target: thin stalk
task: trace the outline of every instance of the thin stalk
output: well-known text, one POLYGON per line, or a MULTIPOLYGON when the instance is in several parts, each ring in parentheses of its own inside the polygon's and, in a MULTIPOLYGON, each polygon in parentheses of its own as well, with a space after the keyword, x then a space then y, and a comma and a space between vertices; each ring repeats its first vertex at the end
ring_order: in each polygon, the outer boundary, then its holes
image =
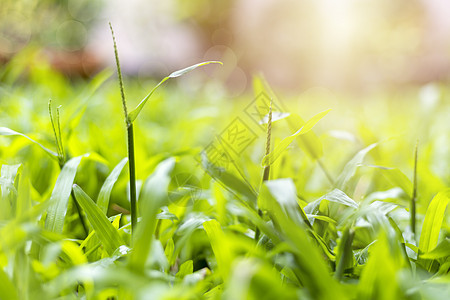
POLYGON ((416 210, 417 190, 417 172, 418 152, 418 140, 416 143, 414 156, 413 187, 412 195, 411 200, 411 225, 410 223, 412 233, 415 235, 416 233, 416 210))
MULTIPOLYGON (((269 155, 270 151, 271 143, 272 120, 272 99, 270 103, 270 104, 268 120, 268 124, 266 138, 266 143, 265 156, 269 155)), ((264 185, 264 182, 268 181, 270 176, 270 165, 268 165, 264 167, 262 182, 264 185)), ((255 233, 255 241, 258 241, 260 236, 260 229, 256 226, 255 233)), ((261 218, 263 216, 263 212, 259 207, 258 209, 258 214, 261 218)))
POLYGON ((122 101, 123 108, 127 130, 127 137, 128 157, 130 184, 130 199, 131 221, 132 235, 134 232, 136 227, 137 221, 136 198, 136 186, 135 163, 134 136, 133 124, 130 120, 127 109, 126 101, 120 64, 116 42, 113 29, 111 23, 109 23, 110 28, 113 40, 115 58, 120 89, 122 101))
POLYGON ((128 145, 128 158, 130 182, 130 201, 131 219, 132 233, 133 233, 137 223, 136 199, 136 184, 135 165, 135 161, 134 138, 134 132, 133 125, 132 123, 127 127, 128 145))

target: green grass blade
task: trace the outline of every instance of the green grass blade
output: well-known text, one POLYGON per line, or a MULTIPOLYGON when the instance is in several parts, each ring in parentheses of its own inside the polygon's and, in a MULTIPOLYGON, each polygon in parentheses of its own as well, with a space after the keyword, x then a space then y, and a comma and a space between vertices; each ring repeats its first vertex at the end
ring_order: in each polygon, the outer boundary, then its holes
POLYGON ((183 75, 199 67, 204 66, 210 64, 218 64, 223 65, 223 63, 219 61, 205 61, 207 62, 202 62, 188 67, 183 69, 172 72, 168 77, 169 78, 175 78, 183 75))
POLYGON ((229 278, 229 274, 232 260, 232 256, 228 248, 225 244, 226 238, 224 233, 220 225, 216 220, 212 219, 203 223, 203 227, 206 232, 216 259, 219 271, 223 279, 229 278))
POLYGON ((305 288, 307 288, 312 295, 315 295, 314 299, 341 299, 342 295, 342 291, 330 275, 330 272, 324 261, 319 249, 312 242, 305 229, 294 222, 291 218, 287 216, 279 202, 275 198, 265 182, 262 187, 261 195, 264 206, 262 209, 266 209, 277 228, 279 228, 293 252, 297 267, 293 269, 305 288))
POLYGON ((12 282, 8 276, 4 271, 3 268, 0 268, 0 298, 3 299, 14 300, 19 299, 18 294, 18 293, 12 282))
POLYGON ((394 185, 401 188, 407 195, 411 197, 411 193, 413 189, 413 185, 406 175, 400 170, 397 168, 391 168, 379 166, 371 166, 369 167, 374 167, 380 169, 381 173, 394 185))
POLYGON ((201 158, 202 166, 209 175, 214 179, 223 184, 226 188, 231 190, 236 193, 245 197, 252 202, 256 204, 257 199, 257 195, 256 193, 249 184, 230 173, 223 168, 218 167, 209 161, 207 156, 205 152, 201 153, 201 158))
POLYGON ((177 271, 176 277, 179 278, 184 278, 185 276, 193 273, 193 260, 189 260, 181 264, 181 265, 178 272, 177 271))
POLYGON ((267 166, 271 165, 285 150, 294 140, 295 138, 308 132, 327 114, 329 113, 331 109, 329 109, 320 113, 319 113, 306 122, 305 124, 292 135, 287 137, 280 142, 271 153, 263 158, 262 165, 267 166))
POLYGON ((11 136, 18 135, 24 137, 34 143, 40 147, 53 158, 53 159, 58 160, 58 154, 51 150, 43 146, 43 145, 24 134, 20 133, 5 127, 0 127, 0 135, 7 136, 11 136))
MULTIPOLYGON (((308 131, 310 132, 304 134, 297 137, 297 141, 302 149, 313 159, 318 159, 323 156, 323 148, 322 144, 317 136, 313 131, 308 131)), ((254 76, 253 82, 254 94, 257 99, 261 94, 266 94, 270 98, 274 99, 274 103, 275 102, 281 105, 272 89, 265 79, 261 76, 254 76)), ((292 113, 287 114, 283 114, 292 131, 296 130, 300 127, 304 126, 305 122, 298 114, 292 113)), ((275 113, 273 121, 276 121, 275 113)))
POLYGON ((68 204, 68 202, 77 170, 82 158, 87 156, 83 155, 71 159, 65 164, 58 177, 50 199, 50 205, 47 212, 47 217, 45 223, 45 229, 58 233, 62 233, 68 204))
POLYGON ((138 105, 135 109, 128 113, 128 122, 132 123, 137 117, 148 100, 153 94, 159 86, 160 86, 166 81, 172 78, 175 78, 183 75, 199 67, 210 64, 221 64, 222 66, 222 62, 216 61, 209 61, 205 62, 199 63, 183 69, 173 72, 168 76, 161 80, 144 98, 138 105))
POLYGON ((145 264, 150 253, 156 225, 156 216, 161 206, 165 205, 168 200, 168 187, 171 179, 170 175, 175 165, 175 158, 169 158, 159 164, 152 175, 148 178, 143 187, 140 198, 140 203, 141 221, 137 226, 136 232, 133 236, 133 242, 134 248, 130 258, 130 267, 140 272, 144 270, 145 264))
POLYGON ((434 248, 435 248, 438 243, 439 234, 445 214, 446 209, 450 199, 450 188, 447 188, 436 195, 431 201, 427 209, 421 233, 419 245, 420 250, 424 252, 428 252, 434 248))
POLYGON ((445 239, 429 252, 426 253, 420 256, 420 258, 425 259, 437 259, 441 258, 450 257, 450 238, 445 238, 445 239))
POLYGON ((337 180, 336 186, 338 188, 346 193, 351 194, 352 179, 353 179, 356 173, 358 167, 360 166, 368 152, 377 146, 377 143, 374 143, 363 149, 358 152, 345 166, 343 170, 339 176, 337 180))
POLYGON ((85 212, 88 220, 97 234, 105 249, 111 256, 117 248, 124 244, 124 243, 116 228, 114 228, 110 221, 106 217, 102 211, 96 205, 93 201, 80 187, 75 184, 73 188, 75 194, 76 200, 80 205, 85 212))
MULTIPOLYGON (((312 131, 311 131, 299 136, 297 140, 300 146, 306 153, 308 155, 313 159, 320 159, 323 155, 323 147, 321 142, 317 135, 312 131)), ((305 122, 298 114, 292 114, 286 119, 291 129, 294 130, 300 126, 304 126, 305 122)))
POLYGON ((117 180, 125 165, 128 161, 128 158, 124 158, 118 163, 109 175, 102 186, 98 196, 97 203, 97 205, 104 214, 106 215, 108 209, 110 197, 111 192, 113 187, 117 180))
POLYGON ((5 164, 1 166, 0 186, 1 190, 0 207, 0 220, 7 220, 13 218, 15 214, 17 206, 18 192, 15 185, 16 179, 20 172, 21 166, 20 164, 14 165, 7 165, 5 164))

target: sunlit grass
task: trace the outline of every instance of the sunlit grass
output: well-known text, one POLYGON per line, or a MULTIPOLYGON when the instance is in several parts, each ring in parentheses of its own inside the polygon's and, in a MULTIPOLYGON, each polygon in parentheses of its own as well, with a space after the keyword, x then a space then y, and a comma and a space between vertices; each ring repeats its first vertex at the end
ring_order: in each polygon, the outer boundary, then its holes
MULTIPOLYGON (((133 207, 130 200, 130 175, 123 171, 127 162, 126 136, 121 119, 124 113, 116 81, 107 70, 88 83, 72 83, 46 67, 31 65, 20 77, 9 71, 2 73, 0 137, 1 189, 0 218, 0 295, 9 299, 58 299, 62 297, 96 299, 194 299, 198 298, 225 299, 446 299, 449 294, 449 203, 448 154, 449 136, 447 87, 437 85, 442 97, 432 107, 422 104, 417 87, 405 88, 407 97, 393 102, 387 92, 370 100, 333 97, 325 93, 300 95, 301 102, 276 95, 262 79, 255 79, 255 95, 250 93, 234 101, 212 101, 211 89, 204 88, 192 97, 172 85, 147 95, 143 104, 152 96, 147 108, 132 100, 148 91, 128 77, 124 79, 130 104, 140 106, 133 118, 125 111, 126 124, 135 123, 136 192, 135 227, 132 239, 133 207), (262 91, 273 101, 273 111, 267 105, 260 116, 267 121, 257 124, 245 110, 262 91), (237 117, 249 130, 239 141, 250 141, 238 154, 230 136, 237 117), (47 103, 49 98, 59 107, 59 117, 49 119, 47 103), (229 160, 218 159, 208 147, 212 142, 229 160), (173 182, 178 175, 189 175, 185 187, 173 182), (287 113, 280 115, 275 106, 287 113)), ((12 70, 14 61, 4 70, 12 70)))

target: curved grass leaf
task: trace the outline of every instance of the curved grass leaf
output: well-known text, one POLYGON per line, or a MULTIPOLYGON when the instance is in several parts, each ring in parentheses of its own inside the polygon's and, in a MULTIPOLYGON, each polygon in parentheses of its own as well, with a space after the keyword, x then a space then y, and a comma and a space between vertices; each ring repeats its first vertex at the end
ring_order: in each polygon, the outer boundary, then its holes
POLYGON ((299 226, 290 218, 286 215, 281 206, 271 193, 265 182, 262 187, 261 197, 265 197, 264 202, 267 208, 271 208, 268 212, 276 227, 280 229, 287 243, 292 247, 295 258, 295 263, 298 267, 293 270, 304 286, 308 290, 311 295, 315 295, 314 299, 340 299, 343 297, 342 290, 331 277, 328 269, 319 250, 315 247, 308 236, 307 231, 299 226))
POLYGON ((265 186, 266 185, 270 192, 280 205, 285 213, 293 220, 298 224, 301 225, 304 223, 309 224, 309 221, 305 213, 302 209, 297 202, 297 193, 294 181, 290 178, 286 178, 284 179, 278 179, 265 182, 265 186))
POLYGON ((431 251, 424 254, 420 256, 420 258, 427 259, 437 259, 446 257, 450 257, 450 238, 446 238, 433 249, 431 251))
POLYGON ((210 64, 220 64, 222 65, 224 63, 217 61, 209 61, 205 62, 199 63, 183 69, 173 72, 168 76, 161 80, 150 92, 138 105, 135 109, 128 113, 128 122, 131 123, 135 120, 148 100, 156 90, 159 86, 160 86, 166 81, 172 78, 175 78, 183 75, 199 67, 210 64))
MULTIPOLYGON (((312 159, 318 159, 323 156, 323 148, 322 144, 317 136, 312 130, 307 133, 297 136, 297 141, 299 144, 300 148, 304 150, 312 159)), ((259 96, 265 94, 272 99, 276 103, 282 106, 280 102, 265 79, 261 76, 255 76, 253 80, 253 86, 256 99, 259 96)), ((304 126, 305 122, 298 114, 292 113, 274 112, 273 119, 273 123, 277 118, 277 114, 281 116, 286 117, 285 119, 293 131, 298 129, 300 127, 304 126)), ((263 119, 266 120, 267 116, 263 119)))
POLYGON ((421 233, 419 245, 420 251, 427 252, 436 247, 438 240, 439 234, 443 220, 445 215, 445 211, 449 202, 450 198, 450 188, 447 188, 436 195, 431 201, 427 209, 421 233))
POLYGON ((365 266, 362 272, 358 286, 358 295, 357 299, 402 299, 407 298, 401 294, 398 277, 398 266, 390 250, 389 241, 386 235, 383 231, 374 245, 370 247, 370 252, 367 264, 365 266))
MULTIPOLYGON (((168 285, 162 283, 160 278, 151 278, 151 280, 145 277, 135 273, 124 267, 115 267, 111 265, 120 257, 112 257, 103 259, 91 264, 74 267, 63 273, 48 283, 45 287, 47 299, 56 299, 64 290, 72 290, 82 282, 84 286, 92 286, 94 282, 96 290, 112 288, 129 291, 137 296, 132 299, 159 299, 162 295, 155 296, 152 287, 157 291, 170 289, 168 285)), ((128 296, 126 299, 130 299, 128 296)))
POLYGON ((347 206, 357 209, 358 208, 358 204, 352 199, 342 191, 338 189, 334 189, 334 190, 330 192, 316 200, 308 204, 304 209, 307 214, 315 214, 318 210, 319 207, 322 200, 326 200, 347 206))
POLYGON ((397 168, 391 168, 380 166, 372 166, 372 165, 369 167, 379 168, 382 173, 390 182, 396 186, 401 188, 409 197, 411 197, 411 193, 413 189, 413 185, 406 175, 400 170, 397 168))
POLYGON ((219 182, 224 185, 227 189, 231 189, 234 192, 240 195, 244 196, 253 203, 256 203, 257 199, 257 195, 255 191, 245 182, 241 180, 232 174, 228 172, 223 168, 215 165, 209 161, 207 156, 204 151, 201 155, 202 166, 211 177, 219 182))
POLYGON ((123 168, 128 161, 128 158, 124 158, 118 163, 107 178, 102 186, 97 199, 97 205, 104 214, 106 214, 108 209, 111 191, 119 176, 123 168))
POLYGON ((111 223, 106 217, 100 209, 93 201, 79 186, 75 184, 73 188, 75 194, 76 200, 80 205, 85 212, 88 220, 97 234, 105 249, 111 256, 117 248, 124 244, 124 243, 118 231, 111 223))
POLYGON ((352 180, 356 173, 358 167, 360 166, 368 152, 377 146, 377 143, 374 143, 363 149, 358 152, 345 166, 343 170, 339 176, 337 180, 336 186, 341 190, 347 193, 351 193, 352 180))
POLYGON ((50 155, 53 159, 58 160, 58 154, 51 150, 43 146, 43 145, 24 134, 20 133, 5 127, 0 127, 0 135, 6 136, 10 136, 17 135, 24 137, 37 145, 43 149, 46 153, 50 155))
POLYGON ((16 289, 14 285, 8 276, 4 271, 3 268, 0 268, 0 297, 1 299, 5 299, 14 300, 19 299, 17 290, 16 289))
MULTIPOLYGON (((297 137, 297 141, 299 144, 300 148, 304 150, 312 159, 320 159, 323 155, 323 147, 321 142, 317 135, 312 131, 306 133, 297 137)), ((305 122, 299 115, 295 114, 291 114, 287 119, 287 121, 291 129, 294 130, 300 126, 304 126, 305 122)))
POLYGON ((82 155, 71 159, 65 164, 60 173, 55 184, 52 194, 49 201, 50 205, 47 211, 47 217, 45 223, 45 229, 58 233, 62 233, 70 195, 72 188, 73 183, 77 170, 82 158, 88 155, 82 155))
POLYGON ((181 265, 178 272, 177 271, 176 277, 179 278, 184 278, 185 276, 193 273, 193 260, 188 260, 182 264, 181 265))
POLYGON ((7 165, 5 164, 1 166, 0 186, 1 190, 0 207, 0 220, 4 220, 9 219, 14 216, 18 202, 18 192, 15 185, 16 178, 20 172, 21 164, 11 165, 7 165))
POLYGON ((263 158, 262 165, 267 166, 271 165, 285 150, 294 140, 295 138, 308 132, 327 114, 328 114, 331 109, 329 109, 320 113, 319 113, 306 122, 305 124, 292 135, 285 138, 276 146, 274 150, 263 158))
POLYGON ((228 248, 227 244, 227 240, 223 231, 220 225, 216 220, 212 219, 203 223, 203 226, 209 240, 216 259, 219 270, 223 279, 225 279, 229 277, 230 270, 232 261, 232 255, 228 248))

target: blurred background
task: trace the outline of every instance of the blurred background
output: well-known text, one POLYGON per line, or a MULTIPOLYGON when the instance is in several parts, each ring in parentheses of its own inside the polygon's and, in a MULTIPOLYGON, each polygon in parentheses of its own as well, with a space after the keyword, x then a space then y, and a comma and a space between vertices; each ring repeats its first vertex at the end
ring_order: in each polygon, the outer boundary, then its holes
POLYGON ((203 60, 222 60, 226 65, 222 68, 214 68, 214 78, 224 83, 232 96, 239 96, 251 87, 251 74, 263 73, 274 89, 294 94, 312 87, 322 87, 336 91, 366 92, 394 86, 415 85, 448 80, 450 73, 450 6, 446 0, 369 0, 365 1, 347 0, 234 0, 230 1, 206 0, 167 0, 163 1, 147 0, 0 0, 0 64, 4 65, 20 53, 28 59, 24 64, 31 64, 37 61, 47 62, 55 69, 72 78, 90 78, 100 70, 114 64, 112 42, 108 25, 110 20, 115 28, 121 62, 125 74, 138 77, 161 77, 173 71, 203 60))

